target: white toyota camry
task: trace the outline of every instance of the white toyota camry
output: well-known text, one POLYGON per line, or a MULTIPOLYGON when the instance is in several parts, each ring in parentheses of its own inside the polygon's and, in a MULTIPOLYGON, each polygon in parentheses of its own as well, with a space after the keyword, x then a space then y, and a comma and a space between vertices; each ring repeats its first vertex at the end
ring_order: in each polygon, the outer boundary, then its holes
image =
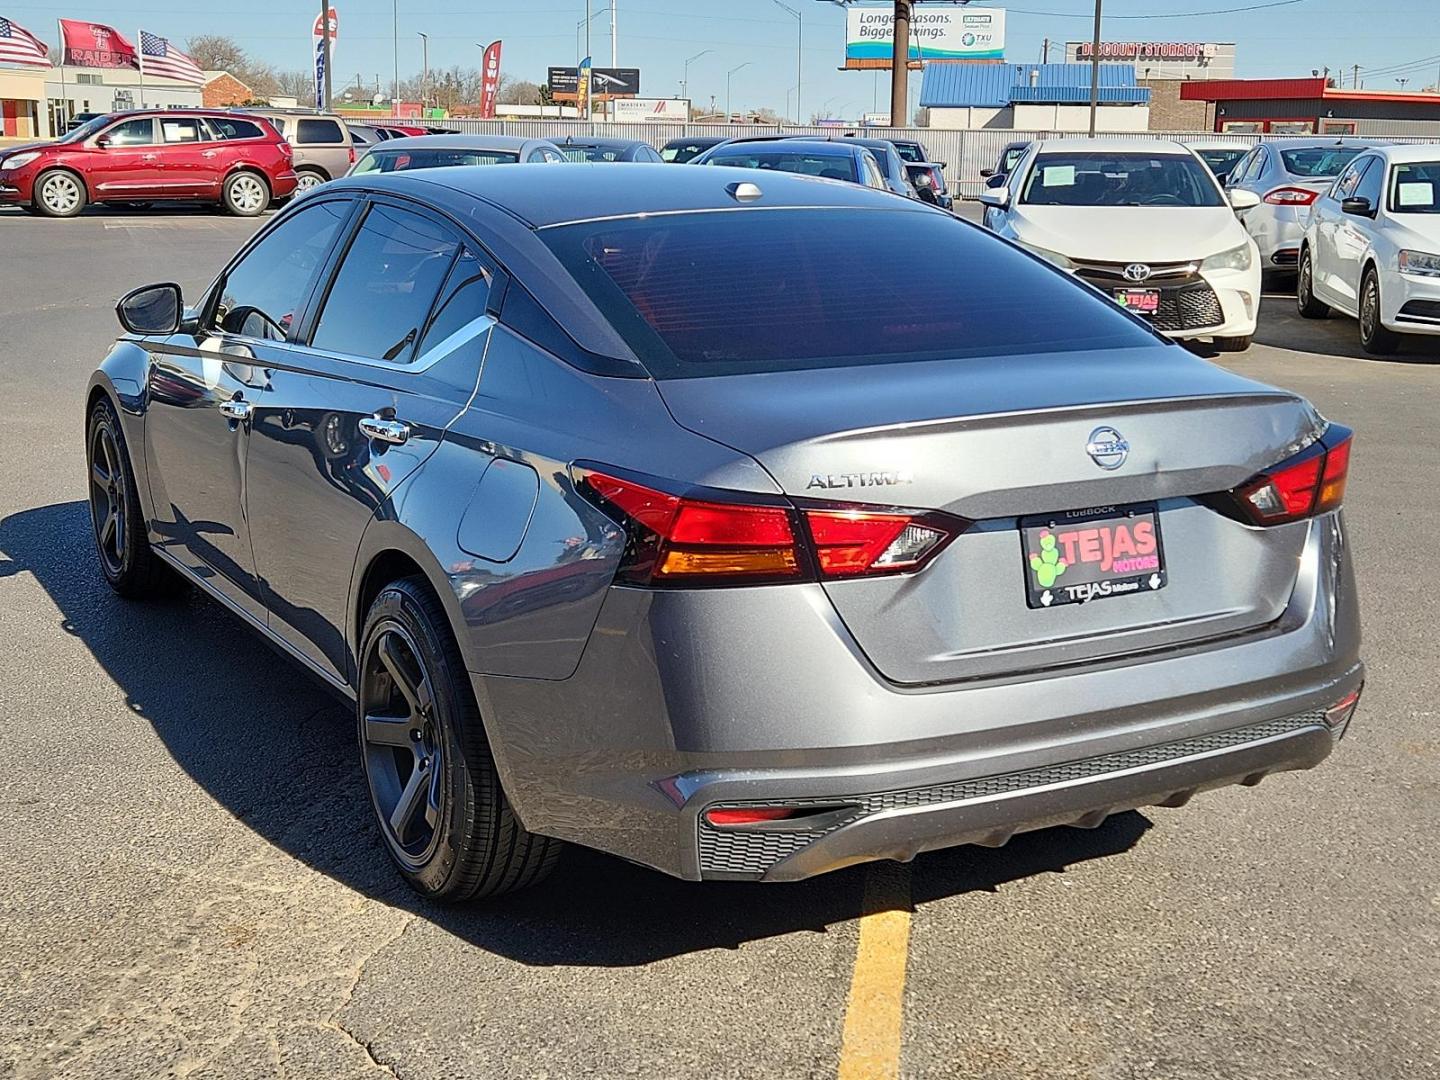
POLYGON ((1356 157, 1313 206, 1300 256, 1296 295, 1301 316, 1321 319, 1335 310, 1358 319, 1362 347, 1371 354, 1394 353, 1403 334, 1440 335, 1440 149, 1433 145, 1378 146, 1356 157))
POLYGON ((987 226, 1086 280, 1173 339, 1210 339, 1218 351, 1246 350, 1255 331, 1261 288, 1261 270, 1256 245, 1233 212, 1259 203, 1253 192, 1237 191, 1228 198, 1206 166, 1188 147, 1159 139, 1048 140, 1034 143, 1002 185, 983 191, 987 226))

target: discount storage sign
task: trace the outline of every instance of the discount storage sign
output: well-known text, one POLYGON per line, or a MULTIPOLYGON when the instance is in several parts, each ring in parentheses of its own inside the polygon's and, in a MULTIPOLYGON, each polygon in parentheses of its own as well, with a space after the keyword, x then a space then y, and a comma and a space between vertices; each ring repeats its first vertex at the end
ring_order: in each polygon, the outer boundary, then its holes
MULTIPOLYGON (((935 10, 915 5, 910 30, 909 59, 913 64, 928 60, 1003 59, 1005 12, 1000 9, 970 10, 959 9, 935 10)), ((850 7, 847 12, 846 67, 889 67, 894 54, 893 5, 881 7, 850 7)))

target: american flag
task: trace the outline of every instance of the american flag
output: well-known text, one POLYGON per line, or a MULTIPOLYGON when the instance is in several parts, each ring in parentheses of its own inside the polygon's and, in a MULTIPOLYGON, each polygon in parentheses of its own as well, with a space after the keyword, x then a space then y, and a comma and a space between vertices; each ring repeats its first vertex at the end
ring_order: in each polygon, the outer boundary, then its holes
POLYGON ((193 60, 163 37, 140 30, 140 55, 142 70, 145 74, 165 77, 197 85, 205 85, 205 76, 193 60))
POLYGON ((29 66, 50 67, 47 46, 25 29, 5 18, 0 17, 0 63, 10 63, 29 66))

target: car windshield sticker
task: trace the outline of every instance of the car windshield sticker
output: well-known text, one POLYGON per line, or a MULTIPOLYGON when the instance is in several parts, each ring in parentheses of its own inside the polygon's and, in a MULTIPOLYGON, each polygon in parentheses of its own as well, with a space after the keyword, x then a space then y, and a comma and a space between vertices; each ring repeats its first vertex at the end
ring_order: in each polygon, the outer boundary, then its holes
POLYGON ((1419 182, 1401 182, 1398 186, 1398 202, 1400 206, 1430 206, 1434 204, 1434 185, 1428 181, 1419 182))
POLYGON ((1043 187, 1052 187, 1073 186, 1075 182, 1075 176, 1076 170, 1074 165, 1060 165, 1043 167, 1043 187))

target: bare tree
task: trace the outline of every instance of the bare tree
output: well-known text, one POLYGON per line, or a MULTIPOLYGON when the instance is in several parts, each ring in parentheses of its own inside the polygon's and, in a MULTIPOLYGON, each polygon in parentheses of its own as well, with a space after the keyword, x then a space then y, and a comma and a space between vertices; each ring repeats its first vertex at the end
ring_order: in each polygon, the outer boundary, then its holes
POLYGON ((525 80, 515 80, 502 75, 496 101, 503 104, 516 104, 531 105, 542 104, 541 89, 538 84, 525 80))
POLYGON ((234 39, 224 35, 206 34, 189 38, 186 42, 186 51, 202 70, 227 71, 237 76, 249 66, 249 59, 244 49, 234 39))

